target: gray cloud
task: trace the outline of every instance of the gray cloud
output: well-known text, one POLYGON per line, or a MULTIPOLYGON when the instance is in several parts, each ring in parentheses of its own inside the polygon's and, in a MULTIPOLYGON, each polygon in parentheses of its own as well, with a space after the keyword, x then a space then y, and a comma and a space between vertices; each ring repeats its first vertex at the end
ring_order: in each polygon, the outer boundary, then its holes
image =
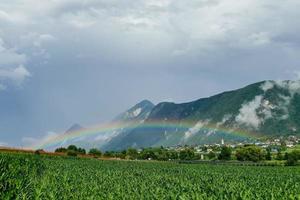
MULTIPOLYGON (((21 129, 35 138, 50 130, 61 132, 74 122, 90 124, 108 120, 142 99, 149 98, 156 103, 167 98, 179 102, 188 101, 207 96, 226 90, 238 88, 246 84, 267 79, 295 79, 295 71, 299 71, 300 41, 298 21, 300 15, 299 10, 300 2, 296 0, 279 1, 265 0, 192 0, 188 1, 170 0, 105 1, 101 0, 53 0, 49 1, 27 0, 1 0, 0 6, 0 95, 6 95, 5 103, 14 102, 22 107, 17 112, 7 111, 12 120, 0 126, 0 131, 14 133, 11 135, 20 135, 21 129), (13 120, 25 124, 18 130, 12 128, 13 120), (13 88, 22 85, 22 90, 13 88)), ((3 115, 0 120, 9 120, 3 115)))
POLYGON ((24 66, 21 65, 13 69, 0 69, 0 79, 7 80, 5 79, 11 80, 17 83, 18 84, 20 84, 26 77, 30 76, 30 74, 24 66))
POLYGON ((23 64, 25 64, 27 59, 25 54, 19 53, 14 49, 12 48, 9 49, 5 47, 3 40, 0 37, 0 90, 5 90, 7 81, 13 83, 17 85, 20 85, 25 79, 26 78, 30 76, 30 74, 23 64))
MULTIPOLYGON (((37 8, 29 6, 37 2, 32 0, 28 3, 19 5, 4 3, 6 10, 2 11, 3 18, 21 25, 20 28, 28 27, 37 32, 43 29, 64 40, 63 33, 76 31, 78 37, 96 41, 95 45, 102 43, 110 36, 112 42, 108 45, 117 54, 128 54, 138 47, 134 43, 138 43, 144 47, 142 56, 153 59, 160 59, 158 55, 163 55, 175 60, 193 59, 197 58, 210 59, 212 52, 219 58, 243 54, 254 51, 267 51, 277 48, 278 53, 290 55, 296 52, 298 46, 294 47, 294 41, 299 38, 298 34, 294 34, 298 28, 297 21, 298 12, 296 8, 297 1, 288 1, 284 4, 268 0, 262 1, 245 1, 241 2, 231 1, 206 1, 196 0, 185 2, 173 0, 159 1, 125 1, 121 3, 117 1, 95 1, 91 0, 85 1, 55 1, 39 2, 37 8), (159 54, 152 54, 155 50, 159 50, 159 54), (19 12, 9 12, 17 8, 19 12), (130 50, 124 52, 124 46, 130 50)), ((126 55, 131 59, 135 59, 134 55, 126 55)))

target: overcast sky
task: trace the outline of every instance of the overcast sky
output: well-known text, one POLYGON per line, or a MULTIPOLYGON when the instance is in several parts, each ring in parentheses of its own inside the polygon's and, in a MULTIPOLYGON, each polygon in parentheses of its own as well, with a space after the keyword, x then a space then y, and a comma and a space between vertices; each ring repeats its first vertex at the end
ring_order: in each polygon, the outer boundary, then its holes
POLYGON ((185 102, 212 95, 225 90, 235 89, 264 79, 296 79, 300 69, 300 0, 190 0, 186 1, 178 0, 34 0, 0 0, 0 145, 22 145, 39 138, 62 132, 75 122, 87 126, 107 121, 145 98, 157 103, 163 101, 185 102))

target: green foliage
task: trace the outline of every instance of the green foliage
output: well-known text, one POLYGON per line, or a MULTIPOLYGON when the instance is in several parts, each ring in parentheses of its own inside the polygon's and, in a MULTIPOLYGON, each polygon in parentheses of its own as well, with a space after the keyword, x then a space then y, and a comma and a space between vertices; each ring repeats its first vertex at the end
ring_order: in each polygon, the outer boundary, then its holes
POLYGON ((42 149, 37 149, 37 151, 36 149, 34 153, 37 155, 39 155, 46 152, 42 149))
MULTIPOLYGON (((239 148, 236 152, 236 156, 237 160, 242 161, 250 161, 257 162, 265 159, 265 154, 263 150, 259 147, 255 146, 247 146, 239 148)), ((269 150, 268 152, 270 153, 269 150)))
POLYGON ((194 160, 195 156, 195 154, 193 150, 191 149, 183 149, 185 150, 181 150, 179 153, 179 159, 182 160, 194 160))
POLYGON ((268 148, 266 150, 266 157, 265 155, 266 160, 272 160, 271 150, 272 149, 268 148))
POLYGON ((172 150, 168 150, 162 147, 158 148, 153 148, 149 147, 151 148, 146 148, 142 149, 138 156, 138 159, 147 160, 158 160, 162 161, 173 160, 177 160, 178 158, 178 154, 176 151, 172 150))
POLYGON ((212 159, 216 158, 216 154, 212 151, 211 151, 207 154, 208 158, 208 159, 212 159))
POLYGON ((58 199, 60 200, 71 199, 77 200, 82 199, 129 199, 197 199, 201 200, 208 199, 212 200, 219 199, 227 200, 232 199, 255 199, 259 200, 284 199, 299 199, 300 195, 300 171, 298 167, 275 167, 243 166, 192 164, 179 164, 171 162, 108 161, 102 161, 94 159, 71 159, 67 157, 58 157, 40 156, 21 154, 10 154, 0 153, 0 199, 14 199, 18 200, 45 199, 58 199))
POLYGON ((0 153, 0 199, 33 199, 29 197, 33 197, 36 196, 36 187, 38 187, 38 183, 42 176, 45 168, 44 162, 40 159, 40 156, 34 155, 25 155, 19 154, 21 155, 15 154, 13 155, 0 153))
POLYGON ((86 154, 86 150, 82 148, 78 147, 74 145, 69 145, 68 148, 65 148, 61 147, 56 149, 55 152, 60 153, 67 153, 67 155, 73 156, 77 156, 77 154, 81 154, 82 155, 86 154))
POLYGON ((82 148, 78 148, 77 151, 78 154, 82 154, 82 155, 86 154, 86 150, 82 148))
POLYGON ((221 149, 221 151, 218 157, 219 160, 230 160, 231 158, 232 151, 231 147, 227 146, 223 146, 221 149))
POLYGON ((278 150, 276 157, 276 160, 283 160, 284 159, 284 155, 283 157, 281 150, 278 150))
POLYGON ((69 151, 73 151, 77 152, 78 149, 77 148, 75 145, 69 145, 67 149, 69 151))
POLYGON ((63 147, 62 147, 55 149, 55 152, 58 153, 66 153, 67 151, 67 149, 63 147))
POLYGON ((169 150, 168 153, 168 158, 171 160, 176 160, 180 157, 178 157, 178 153, 174 150, 169 150))
POLYGON ((157 157, 158 152, 155 151, 157 150, 150 148, 146 148, 142 150, 139 155, 138 158, 141 159, 147 160, 148 159, 155 159, 156 161, 157 157))
POLYGON ((116 158, 125 159, 126 157, 126 151, 121 151, 123 152, 116 152, 115 155, 116 158))
POLYGON ((293 151, 289 153, 288 152, 286 156, 287 158, 286 165, 291 166, 297 165, 297 162, 300 158, 300 152, 299 150, 295 150, 293 151))
POLYGON ((105 151, 103 155, 105 157, 114 157, 114 152, 112 151, 105 151))
POLYGON ((99 149, 95 148, 93 148, 89 150, 89 155, 92 155, 96 157, 101 157, 102 153, 99 149))
POLYGON ((138 155, 138 154, 137 150, 133 148, 128 148, 130 149, 127 149, 126 153, 126 157, 129 159, 133 159, 131 160, 137 159, 138 155))
POLYGON ((68 156, 71 156, 76 157, 78 153, 77 152, 77 151, 72 150, 68 150, 67 153, 68 156))

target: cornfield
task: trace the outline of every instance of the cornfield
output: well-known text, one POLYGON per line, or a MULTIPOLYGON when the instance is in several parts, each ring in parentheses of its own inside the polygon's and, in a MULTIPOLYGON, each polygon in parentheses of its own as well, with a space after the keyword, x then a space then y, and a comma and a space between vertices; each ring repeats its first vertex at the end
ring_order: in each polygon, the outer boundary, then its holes
POLYGON ((275 167, 241 166, 198 164, 182 164, 167 162, 125 161, 103 161, 95 159, 88 159, 22 154, 4 153, 0 153, 0 199, 106 199, 200 199, 300 199, 300 167, 275 167))

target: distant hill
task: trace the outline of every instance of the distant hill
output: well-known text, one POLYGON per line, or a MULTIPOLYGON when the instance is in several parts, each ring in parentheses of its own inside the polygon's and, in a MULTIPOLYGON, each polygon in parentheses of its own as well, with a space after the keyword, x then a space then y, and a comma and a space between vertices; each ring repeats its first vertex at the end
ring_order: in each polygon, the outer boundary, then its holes
MULTIPOLYGON (((149 115, 155 104, 147 100, 143 100, 126 111, 122 113, 112 120, 112 123, 121 124, 125 124, 120 129, 116 129, 92 134, 88 135, 83 134, 82 136, 64 140, 59 144, 51 148, 57 148, 63 146, 67 146, 71 144, 84 148, 88 149, 92 148, 111 149, 114 144, 121 138, 132 130, 131 124, 143 123, 144 121, 149 115)), ((69 128, 64 134, 67 139, 68 135, 72 135, 74 132, 87 131, 89 130, 76 123, 69 128)))
POLYGON ((63 136, 67 138, 54 146, 53 147, 53 148, 64 147, 62 146, 67 147, 69 145, 73 144, 81 146, 83 145, 83 146, 87 147, 90 145, 86 145, 88 141, 84 141, 84 146, 81 141, 87 139, 85 138, 71 138, 71 139, 67 137, 69 135, 75 132, 81 131, 85 129, 85 128, 80 125, 81 124, 75 123, 69 129, 63 133, 63 136))

